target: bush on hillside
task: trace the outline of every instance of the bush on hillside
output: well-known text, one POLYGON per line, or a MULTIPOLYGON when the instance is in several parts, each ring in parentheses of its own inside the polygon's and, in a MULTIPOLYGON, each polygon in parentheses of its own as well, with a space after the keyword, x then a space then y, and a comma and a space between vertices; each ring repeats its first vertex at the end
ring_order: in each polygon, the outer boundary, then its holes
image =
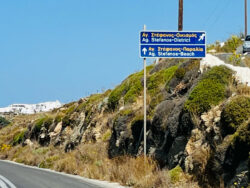
POLYGON ((231 38, 230 38, 227 40, 222 48, 222 51, 226 52, 231 53, 235 52, 238 47, 243 43, 240 37, 236 35, 232 35, 231 38))
POLYGON ((8 125, 10 122, 3 117, 0 116, 0 128, 8 125))
POLYGON ((237 130, 233 135, 232 144, 235 148, 236 144, 240 144, 241 146, 245 146, 248 150, 249 152, 250 144, 250 119, 247 121, 246 121, 239 126, 237 130))
POLYGON ((44 122, 46 121, 47 117, 43 117, 41 118, 37 120, 36 120, 35 124, 35 128, 40 131, 41 128, 44 122))
POLYGON ((54 123, 57 124, 62 121, 62 117, 64 116, 60 115, 57 115, 54 120, 54 123))
POLYGON ((27 131, 27 129, 24 129, 24 130, 15 135, 13 139, 12 145, 16 145, 22 143, 24 141, 24 137, 27 131))
POLYGON ((179 69, 179 63, 177 66, 176 64, 164 69, 163 69, 157 72, 155 72, 147 78, 147 86, 148 92, 150 96, 150 101, 148 111, 148 116, 149 120, 153 116, 155 108, 164 98, 164 93, 163 95, 162 90, 167 88, 170 81, 176 76, 177 72, 179 69))
POLYGON ((103 99, 109 95, 110 91, 111 90, 107 90, 105 93, 101 94, 97 93, 99 94, 93 94, 86 100, 88 101, 81 101, 75 110, 77 112, 79 112, 83 110, 87 110, 91 106, 102 101, 103 99))
POLYGON ((224 44, 223 46, 222 46, 220 41, 217 41, 213 44, 208 45, 207 51, 208 49, 208 51, 213 49, 217 51, 215 52, 222 52, 231 53, 235 52, 238 47, 243 43, 241 39, 242 38, 242 34, 238 35, 237 37, 237 35, 233 35, 229 38, 227 40, 224 44))
POLYGON ((46 116, 45 117, 41 117, 41 118, 36 120, 33 127, 31 135, 32 138, 37 138, 37 137, 40 132, 43 125, 46 124, 46 126, 50 125, 51 122, 52 124, 53 119, 49 118, 51 117, 46 116))
MULTIPOLYGON (((143 69, 141 72, 135 73, 131 75, 125 80, 123 81, 121 85, 117 86, 110 94, 108 101, 108 107, 113 110, 117 107, 121 98, 124 97, 124 103, 130 103, 135 102, 137 96, 141 93, 143 89, 142 80, 144 72, 143 69)), ((153 66, 148 66, 147 69, 147 73, 151 70, 153 66)))
POLYGON ((232 131, 236 131, 237 129, 242 123, 250 118, 250 97, 242 96, 238 96, 233 99, 227 104, 226 105, 222 112, 222 116, 221 117, 223 125, 227 128, 232 131))
POLYGON ((175 77, 181 80, 182 79, 183 79, 186 73, 186 70, 182 67, 178 69, 175 74, 175 77))
POLYGON ((176 183, 180 181, 184 174, 182 169, 179 165, 177 166, 171 170, 169 172, 171 180, 172 183, 176 183))
POLYGON ((199 115, 207 111, 214 105, 218 105, 220 101, 222 101, 226 96, 226 87, 230 82, 232 80, 232 76, 233 72, 232 70, 224 66, 218 66, 214 67, 204 74, 201 80, 193 90, 189 96, 188 100, 185 103, 185 109, 191 112, 199 115))
POLYGON ((178 69, 179 65, 175 65, 175 66, 170 67, 166 69, 164 69, 158 72, 156 72, 149 77, 147 81, 147 87, 149 94, 151 94, 153 96, 157 95, 160 91, 160 89, 164 88, 164 86, 168 84, 168 83, 173 77, 178 69))

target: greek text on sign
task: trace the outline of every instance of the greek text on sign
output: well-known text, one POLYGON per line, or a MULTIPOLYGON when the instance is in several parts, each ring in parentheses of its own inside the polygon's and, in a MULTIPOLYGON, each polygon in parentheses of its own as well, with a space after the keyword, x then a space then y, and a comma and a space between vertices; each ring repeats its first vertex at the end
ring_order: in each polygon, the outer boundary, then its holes
POLYGON ((202 58, 206 56, 206 32, 175 32, 153 31, 141 31, 140 34, 140 56, 143 58, 198 58, 202 58))
POLYGON ((206 48, 205 45, 191 45, 187 46, 181 45, 141 45, 141 57, 146 58, 150 57, 153 58, 157 57, 162 58, 166 57, 167 58, 181 58, 179 57, 186 58, 200 58, 205 57, 206 52, 206 48))
POLYGON ((143 44, 206 44, 206 33, 204 32, 160 32, 142 31, 140 34, 140 43, 143 44))

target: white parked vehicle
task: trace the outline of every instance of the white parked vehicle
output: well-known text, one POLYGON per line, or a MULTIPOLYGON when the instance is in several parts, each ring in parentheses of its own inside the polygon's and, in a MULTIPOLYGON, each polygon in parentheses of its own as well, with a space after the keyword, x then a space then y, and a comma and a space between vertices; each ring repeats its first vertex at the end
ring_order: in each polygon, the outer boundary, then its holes
POLYGON ((244 41, 243 46, 243 54, 247 52, 250 52, 250 35, 247 35, 244 41))

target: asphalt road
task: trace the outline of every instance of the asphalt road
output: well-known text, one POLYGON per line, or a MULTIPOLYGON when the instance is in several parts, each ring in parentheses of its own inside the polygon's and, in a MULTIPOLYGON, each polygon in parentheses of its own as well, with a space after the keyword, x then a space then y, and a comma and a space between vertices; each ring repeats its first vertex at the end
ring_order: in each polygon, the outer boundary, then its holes
POLYGON ((108 188, 122 187, 117 184, 111 184, 104 182, 82 178, 78 176, 69 175, 61 173, 54 172, 48 170, 25 166, 6 161, 0 161, 0 188, 104 188, 108 188))
MULTIPOLYGON (((216 54, 212 54, 218 57, 220 59, 226 62, 227 62, 229 61, 229 57, 234 53, 214 53, 216 54)), ((236 51, 237 54, 241 54, 242 56, 240 57, 250 57, 250 53, 244 54, 242 54, 243 50, 243 47, 241 46, 237 48, 236 51)))

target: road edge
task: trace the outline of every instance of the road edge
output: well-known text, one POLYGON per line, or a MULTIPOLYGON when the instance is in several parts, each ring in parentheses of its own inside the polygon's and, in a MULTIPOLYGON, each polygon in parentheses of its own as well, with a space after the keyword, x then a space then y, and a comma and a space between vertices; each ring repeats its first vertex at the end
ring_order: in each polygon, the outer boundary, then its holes
POLYGON ((94 186, 97 186, 105 188, 129 188, 127 187, 122 186, 118 183, 114 183, 106 181, 99 180, 86 178, 81 176, 77 175, 68 174, 64 172, 60 172, 53 170, 44 168, 40 168, 35 166, 31 166, 20 163, 14 162, 15 161, 5 160, 0 160, 0 162, 3 162, 12 164, 20 166, 37 170, 39 170, 43 171, 57 174, 69 177, 80 180, 85 181, 85 182, 90 184, 94 186))

